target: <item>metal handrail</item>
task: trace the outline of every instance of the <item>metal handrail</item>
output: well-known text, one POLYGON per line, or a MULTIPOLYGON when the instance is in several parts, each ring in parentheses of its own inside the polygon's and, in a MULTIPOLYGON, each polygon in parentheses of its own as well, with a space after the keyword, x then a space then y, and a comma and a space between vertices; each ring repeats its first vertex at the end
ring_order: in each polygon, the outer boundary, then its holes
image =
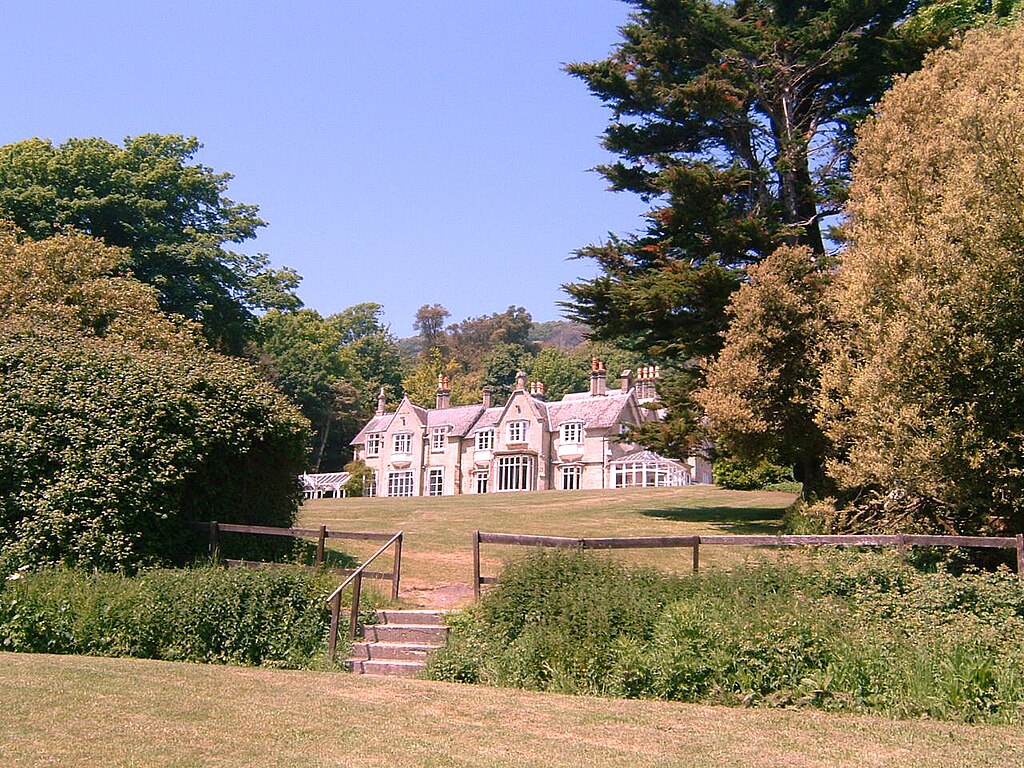
POLYGON ((370 564, 393 544, 396 544, 392 584, 392 600, 398 599, 403 531, 399 531, 356 569, 349 577, 326 598, 325 602, 331 604, 331 623, 328 641, 328 654, 331 661, 335 659, 341 608, 341 596, 344 589, 352 582, 353 592, 349 626, 350 640, 355 638, 357 627, 363 573, 370 564))

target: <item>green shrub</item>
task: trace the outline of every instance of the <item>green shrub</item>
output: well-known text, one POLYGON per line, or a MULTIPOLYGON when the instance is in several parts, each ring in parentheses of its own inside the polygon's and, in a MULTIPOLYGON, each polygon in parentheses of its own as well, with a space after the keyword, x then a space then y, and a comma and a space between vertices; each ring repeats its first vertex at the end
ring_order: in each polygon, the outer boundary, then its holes
POLYGON ((804 706, 905 717, 922 716, 961 721, 1024 722, 1024 591, 1009 571, 921 572, 899 564, 891 553, 826 552, 812 557, 810 565, 765 564, 683 578, 633 570, 595 557, 578 555, 538 555, 506 569, 498 585, 473 609, 452 619, 452 640, 430 665, 429 674, 440 679, 474 681, 556 691, 759 706, 804 706))
POLYGON ((759 490, 774 486, 787 491, 794 487, 793 475, 790 469, 763 460, 756 464, 751 464, 739 459, 721 457, 714 462, 714 481, 720 487, 733 490, 759 490))
POLYGON ((319 575, 295 570, 257 570, 206 567, 186 570, 146 570, 135 576, 55 570, 21 576, 0 589, 0 649, 7 651, 123 656, 194 662, 307 667, 322 655, 330 613, 323 600, 328 588, 319 575))

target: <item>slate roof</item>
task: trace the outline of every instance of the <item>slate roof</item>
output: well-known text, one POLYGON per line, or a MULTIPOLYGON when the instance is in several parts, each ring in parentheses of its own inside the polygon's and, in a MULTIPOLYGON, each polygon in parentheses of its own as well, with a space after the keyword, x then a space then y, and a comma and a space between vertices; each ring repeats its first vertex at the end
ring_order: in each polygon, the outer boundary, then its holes
POLYGON ((617 393, 594 397, 584 393, 584 397, 567 396, 561 401, 546 403, 551 429, 556 430, 564 423, 572 421, 582 421, 588 429, 610 428, 615 424, 630 399, 630 395, 617 393))
POLYGON ((451 426, 450 434, 458 437, 465 436, 474 425, 478 418, 485 410, 482 404, 465 406, 456 406, 440 410, 432 409, 427 412, 427 427, 451 426))
MULTIPOLYGON (((588 429, 607 429, 615 425, 631 398, 631 393, 612 392, 603 396, 593 396, 588 392, 568 394, 561 401, 547 402, 533 397, 529 398, 550 431, 558 430, 562 424, 571 421, 582 421, 588 429)), ((445 409, 425 409, 409 403, 428 428, 450 425, 452 435, 460 437, 471 436, 482 430, 493 428, 498 424, 507 406, 502 406, 485 409, 482 404, 452 407, 445 409)), ((392 412, 373 417, 351 442, 351 446, 364 444, 368 433, 386 431, 397 413, 392 412)))
POLYGON ((365 443, 366 437, 369 433, 386 431, 391 422, 395 418, 395 413, 391 412, 378 416, 374 416, 351 441, 349 445, 360 445, 365 443))
POLYGON ((484 411, 473 426, 469 434, 473 435, 482 430, 496 427, 504 410, 504 407, 493 407, 484 411))

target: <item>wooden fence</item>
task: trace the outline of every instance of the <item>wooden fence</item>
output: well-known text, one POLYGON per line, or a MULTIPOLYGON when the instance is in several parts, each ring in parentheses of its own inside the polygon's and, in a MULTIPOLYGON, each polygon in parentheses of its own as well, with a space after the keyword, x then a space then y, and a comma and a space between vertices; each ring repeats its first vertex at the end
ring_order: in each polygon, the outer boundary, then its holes
MULTIPOLYGON (((316 539, 316 546, 313 567, 320 567, 323 563, 327 539, 390 542, 396 535, 389 533, 332 531, 323 526, 317 529, 289 528, 218 523, 218 521, 194 523, 195 527, 209 530, 209 551, 211 558, 218 559, 220 533, 236 533, 309 539, 316 539)), ((392 581, 392 598, 397 599, 399 590, 402 549, 402 538, 399 534, 395 547, 393 567, 390 572, 361 570, 361 577, 392 581)), ((222 561, 229 567, 248 567, 252 568, 273 567, 277 564, 263 562, 226 559, 222 561)), ((351 576, 357 569, 333 569, 351 576)))
POLYGON ((480 597, 481 585, 497 583, 498 578, 481 576, 480 545, 488 544, 575 549, 579 551, 598 550, 652 548, 692 548, 692 571, 698 572, 700 564, 700 547, 705 546, 784 547, 826 546, 895 547, 903 558, 908 547, 950 547, 1016 549, 1017 576, 1024 584, 1024 533, 1013 537, 967 537, 900 534, 884 535, 712 535, 599 538, 579 538, 493 533, 475 531, 473 537, 474 591, 476 598, 480 597))

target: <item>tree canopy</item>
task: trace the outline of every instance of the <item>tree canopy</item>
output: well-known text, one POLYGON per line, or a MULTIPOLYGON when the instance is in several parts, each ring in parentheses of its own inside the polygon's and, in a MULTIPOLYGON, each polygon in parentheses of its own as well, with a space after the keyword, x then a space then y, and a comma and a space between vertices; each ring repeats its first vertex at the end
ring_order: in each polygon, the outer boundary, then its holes
POLYGON ((395 341, 380 321, 381 305, 365 302, 326 318, 312 310, 304 309, 292 312, 270 311, 260 320, 260 366, 266 377, 294 401, 314 426, 316 433, 311 440, 309 466, 313 471, 341 469, 351 457, 349 442, 373 411, 377 394, 382 386, 394 400, 401 391, 401 366, 395 341))
POLYGON ((196 520, 289 525, 298 506, 296 475, 301 470, 308 423, 244 361, 215 354, 185 325, 168 318, 160 311, 154 289, 117 272, 127 253, 75 232, 23 243, 8 229, 0 235, 0 523, 0 570, 26 564, 129 570, 156 563, 182 561, 198 552, 186 522, 196 520))
POLYGON ((844 492, 845 525, 867 527, 907 525, 957 532, 1023 531, 1024 523, 1024 221, 1024 24, 1011 29, 973 32, 949 51, 933 54, 924 68, 893 88, 860 134, 849 208, 849 245, 829 296, 840 327, 823 374, 820 420, 834 446, 830 470, 844 492))
POLYGON ((590 326, 596 338, 616 339, 646 354, 679 360, 716 354, 726 325, 725 306, 747 265, 758 262, 782 243, 807 245, 815 254, 824 254, 823 221, 840 210, 848 171, 852 126, 892 82, 893 75, 916 64, 915 47, 898 42, 894 29, 915 5, 909 0, 779 2, 768 0, 629 0, 635 8, 612 55, 603 61, 571 64, 567 69, 613 110, 603 145, 622 159, 599 168, 613 190, 633 192, 653 204, 643 231, 582 249, 579 255, 597 260, 600 276, 567 286, 573 316, 590 326))
POLYGON ((36 138, 0 147, 0 218, 14 222, 30 239, 44 239, 70 228, 97 238, 108 245, 126 248, 130 256, 125 267, 135 278, 156 288, 161 309, 199 323, 209 341, 218 349, 239 353, 255 327, 254 311, 274 307, 296 307, 299 302, 293 293, 299 278, 291 269, 272 270, 266 255, 248 255, 230 250, 230 246, 252 239, 264 224, 253 205, 235 203, 225 195, 231 176, 192 162, 201 145, 195 137, 150 134, 126 138, 122 147, 98 138, 71 139, 59 145, 36 138))

